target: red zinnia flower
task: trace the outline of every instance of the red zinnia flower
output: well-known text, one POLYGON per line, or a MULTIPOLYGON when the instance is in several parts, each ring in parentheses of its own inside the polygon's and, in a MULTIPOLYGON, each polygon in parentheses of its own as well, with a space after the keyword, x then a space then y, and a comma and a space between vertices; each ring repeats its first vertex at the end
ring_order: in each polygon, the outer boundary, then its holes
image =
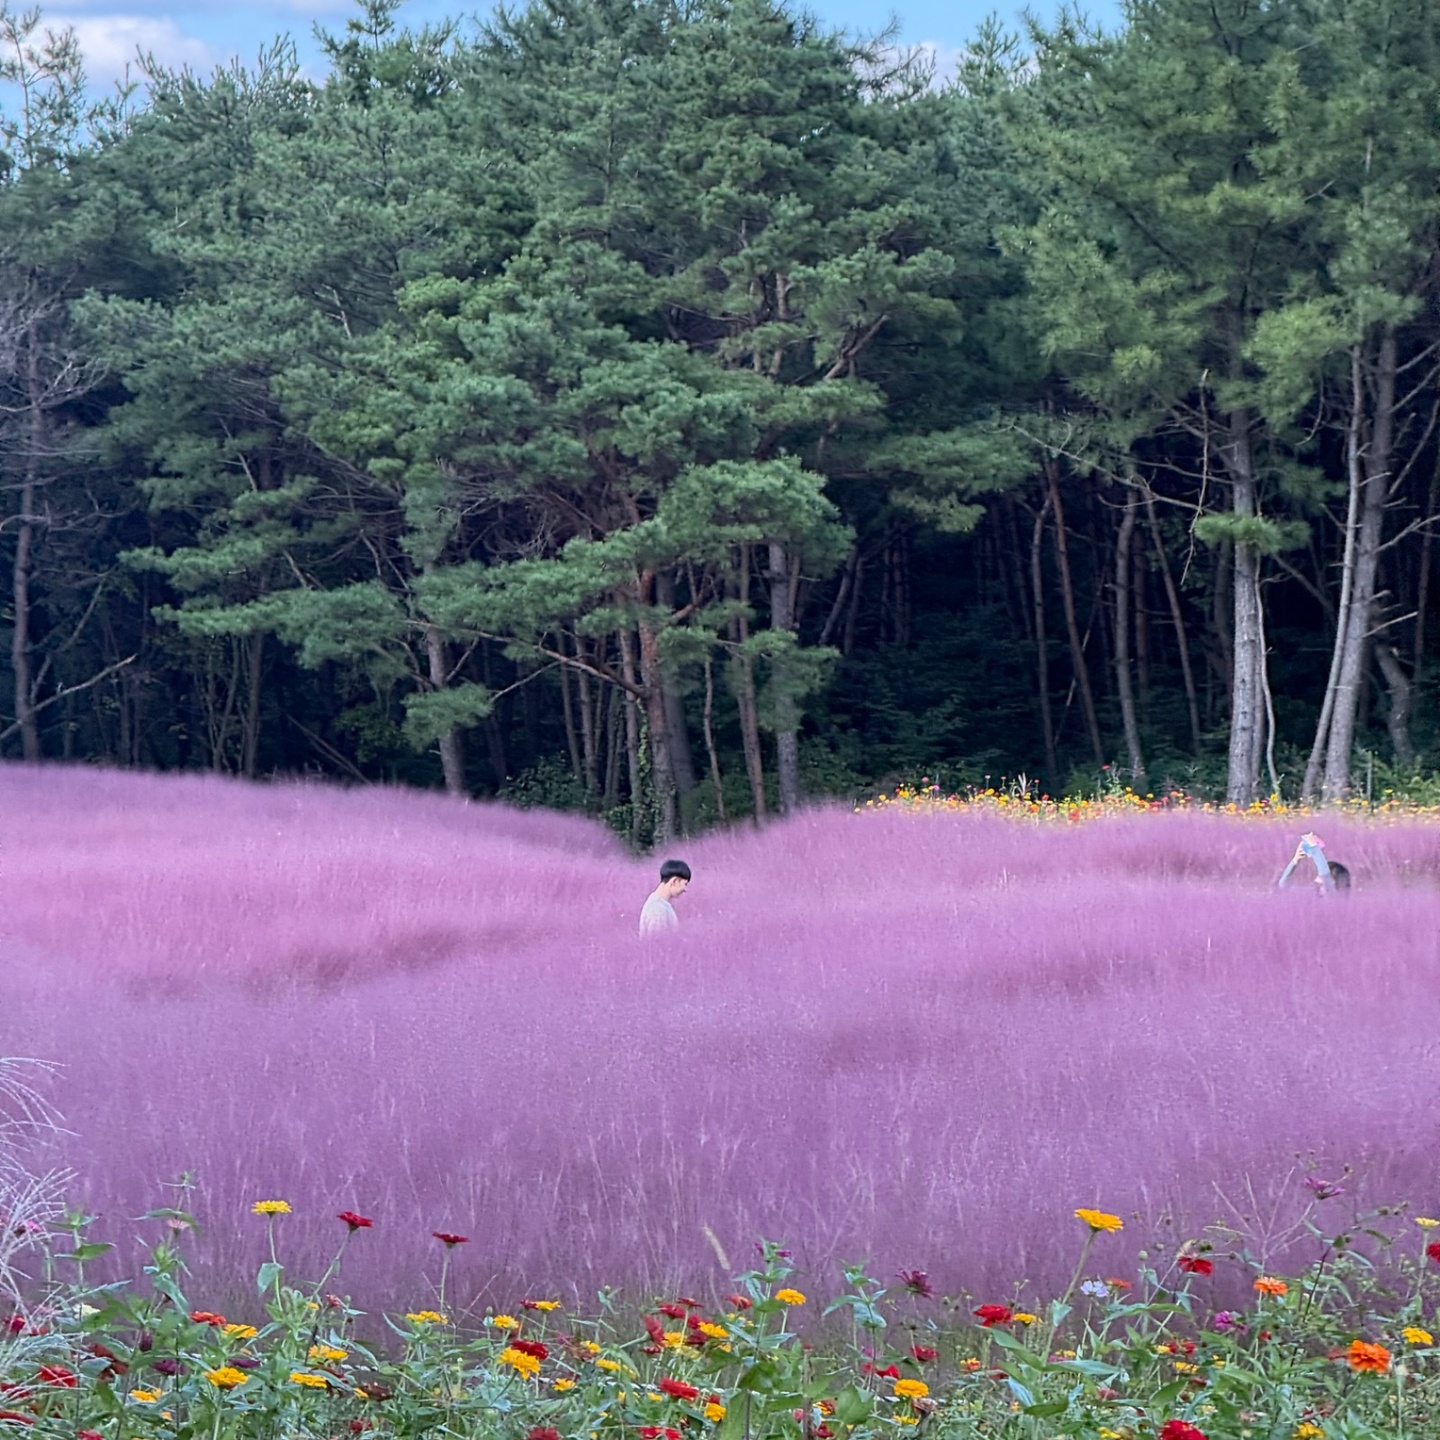
POLYGON ((438 1232, 432 1232, 433 1237, 443 1242, 447 1247, 451 1247, 468 1242, 469 1237, 449 1232, 438 1232))
POLYGON ((1008 1323, 1013 1319, 1013 1310, 1009 1306, 997 1304, 985 1304, 975 1309, 973 1313, 981 1322, 983 1328, 990 1328, 994 1325, 1008 1323))
POLYGON ((661 1304, 658 1308, 660 1314, 676 1319, 685 1319, 687 1314, 686 1309, 678 1303, 667 1303, 661 1304))
POLYGON ((36 1417, 18 1412, 7 1410, 0 1410, 0 1422, 7 1421, 29 1426, 34 1423, 36 1417))
POLYGON ((753 1304, 752 1300, 744 1295, 736 1294, 731 1294, 726 1297, 727 1303, 738 1310, 745 1310, 751 1308, 753 1304))
POLYGON ((912 1354, 917 1362, 926 1363, 936 1360, 938 1356, 938 1349, 917 1344, 912 1346, 912 1354))
POLYGON ((542 1343, 537 1341, 514 1339, 509 1342, 509 1347, 542 1362, 548 1358, 548 1348, 542 1343))
POLYGON ((1440 1241, 1430 1243, 1426 1247, 1426 1252, 1427 1256, 1438 1264, 1440 1264, 1440 1241))
POLYGON ((1160 1440, 1206 1440, 1205 1436, 1199 1428, 1185 1421, 1177 1419, 1172 1419, 1165 1422, 1160 1431, 1160 1440))
POLYGON ((535 1426, 528 1432, 527 1440, 561 1440, 559 1432, 551 1427, 535 1426))
POLYGON ((372 1228, 373 1221, 352 1211, 347 1211, 338 1213, 337 1218, 347 1224, 351 1232, 363 1228, 372 1228))
POLYGON ((647 1314, 642 1317, 644 1327, 651 1340, 657 1345, 663 1344, 664 1338, 664 1328, 660 1321, 655 1317, 647 1314))
POLYGON ((190 1314, 190 1319, 195 1322, 216 1327, 223 1326, 226 1322, 225 1317, 218 1313, 201 1310, 193 1310, 190 1314))
POLYGON ((82 1429, 77 1432, 77 1440, 104 1440, 102 1432, 86 1429, 82 1429))
POLYGON ((675 1303, 691 1309, 699 1308, 700 1302, 687 1296, 682 1295, 676 1297, 675 1303))
POLYGON ((1214 1262, 1204 1256, 1182 1255, 1177 1258, 1177 1266, 1186 1273, 1208 1276, 1214 1273, 1214 1262))
POLYGON ((897 1273, 907 1291, 919 1298, 931 1299, 934 1293, 926 1272, 917 1269, 911 1271, 901 1270, 897 1273))
POLYGON ((883 1368, 878 1369, 868 1362, 862 1368, 862 1372, 872 1374, 879 1378, 890 1378, 897 1379, 902 1378, 898 1369, 893 1363, 883 1368))
POLYGON ((687 1401, 692 1401, 698 1398, 700 1392, 697 1387, 686 1382, 669 1377, 665 1377, 660 1380, 658 1387, 662 1392, 676 1399, 687 1401))
POLYGON ((74 1388, 79 1384, 76 1375, 67 1368, 57 1365, 43 1365, 37 1370, 36 1378, 39 1382, 67 1388, 74 1388))

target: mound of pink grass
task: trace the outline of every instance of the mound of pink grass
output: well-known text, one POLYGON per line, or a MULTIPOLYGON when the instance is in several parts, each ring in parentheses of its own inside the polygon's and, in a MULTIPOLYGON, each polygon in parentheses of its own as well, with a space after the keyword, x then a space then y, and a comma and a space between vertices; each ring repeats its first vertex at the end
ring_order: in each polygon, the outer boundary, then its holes
POLYGON ((1259 1263, 1283 1267, 1308 1168, 1329 1180, 1354 1167, 1332 1208, 1386 1200, 1439 1208, 1440 828, 1333 821, 1320 828, 1358 885, 1347 900, 1271 890, 1299 827, 1188 814, 1037 827, 982 816, 814 813, 757 834, 741 830, 680 847, 696 871, 675 943, 641 945, 634 926, 654 871, 583 820, 387 790, 353 791, 12 766, 0 768, 0 801, 9 822, 0 883, 0 1051, 64 1062, 50 1092, 73 1130, 45 1158, 75 1167, 75 1191, 130 1264, 144 1209, 181 1203, 201 1218, 193 1299, 206 1305, 245 1295, 264 1243, 253 1200, 285 1197, 280 1240, 293 1277, 318 1277, 345 1230, 335 1212, 355 1209, 376 1222, 352 1242, 339 1286, 373 1309, 427 1304, 441 1259, 435 1229, 471 1237, 453 1256, 452 1293, 461 1306, 543 1292, 583 1300, 604 1283, 651 1291, 724 1285, 706 1227, 738 1268, 760 1234, 786 1242, 824 1290, 839 1258, 928 1271, 937 1287, 990 1299, 1053 1294, 1074 1263, 1082 1204, 1124 1214, 1126 1231, 1096 1247, 1096 1273, 1132 1276, 1141 1247, 1160 1259, 1207 1223, 1223 1221, 1259 1263))

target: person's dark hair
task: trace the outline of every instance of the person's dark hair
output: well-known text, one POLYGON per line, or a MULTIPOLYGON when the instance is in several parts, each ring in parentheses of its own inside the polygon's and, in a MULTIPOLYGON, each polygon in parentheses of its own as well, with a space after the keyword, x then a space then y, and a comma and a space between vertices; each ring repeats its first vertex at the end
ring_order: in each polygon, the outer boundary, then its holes
POLYGON ((1352 881, 1349 869, 1342 863, 1331 861, 1329 867, 1335 890, 1340 891, 1348 891, 1351 887, 1352 881))
POLYGON ((692 877, 690 867, 684 861, 676 859, 668 859, 661 864, 660 871, 660 879, 662 883, 677 878, 683 879, 688 882, 692 877))

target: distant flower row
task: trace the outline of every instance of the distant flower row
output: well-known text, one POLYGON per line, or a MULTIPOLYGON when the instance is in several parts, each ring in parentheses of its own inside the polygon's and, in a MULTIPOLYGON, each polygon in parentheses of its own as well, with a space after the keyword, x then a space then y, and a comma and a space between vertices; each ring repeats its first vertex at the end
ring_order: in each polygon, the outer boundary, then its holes
MULTIPOLYGON (((82 1440, 418 1435, 431 1432, 498 1440, 727 1440, 731 1434, 792 1440, 876 1440, 930 1430, 951 1440, 1007 1435, 1018 1412, 1035 1424, 1022 1433, 1080 1440, 1225 1440, 1252 1435, 1302 1440, 1415 1433, 1440 1414, 1440 1354, 1434 1342, 1440 1220, 1418 1216, 1419 1248, 1375 1228, 1396 1209, 1356 1217, 1333 1235, 1314 1225, 1322 1252, 1302 1277, 1257 1273, 1244 1253, 1217 1254, 1201 1241, 1186 1242, 1163 1271, 1143 1264, 1133 1278, 1089 1276, 1090 1253, 1126 1228, 1120 1215, 1079 1207, 1083 1235, 1074 1276, 1065 1292, 1025 1310, 1013 1302, 939 1303, 925 1271, 902 1270, 891 1285, 849 1266, 843 1293, 818 1308, 795 1286, 788 1252, 761 1242, 758 1262, 710 1305, 686 1294, 662 1299, 631 1319, 608 1307, 599 1317, 568 1316, 559 1299, 533 1296, 462 1325, 444 1298, 451 1254, 467 1237, 434 1231, 445 1250, 434 1305, 385 1320, 388 1342, 364 1333, 366 1317, 325 1286, 339 1277, 347 1245, 376 1222, 353 1211, 339 1212, 345 1236, 323 1280, 302 1290, 285 1285, 278 1259, 262 1269, 254 1315, 244 1320, 188 1305, 173 1237, 194 1228, 190 1217, 164 1211, 171 1235, 149 1257, 153 1295, 122 1287, 53 1286, 11 1316, 0 1349, 0 1432, 82 1440), (1247 1309, 1211 1309, 1208 1287, 1245 1280, 1253 1300, 1247 1309), (1361 1257, 1357 1243, 1367 1236, 1387 1241, 1384 1255, 1361 1257), (802 1340, 795 1316, 818 1310, 818 1325, 802 1340), (971 1310, 971 1323, 955 1323, 956 1308, 971 1310)), ((273 1246, 287 1201, 256 1201, 273 1246)), ((1341 1186, 1312 1183, 1316 1220, 1341 1186)), ((87 1254, 76 1229, 72 1253, 47 1255, 48 1267, 87 1254)))

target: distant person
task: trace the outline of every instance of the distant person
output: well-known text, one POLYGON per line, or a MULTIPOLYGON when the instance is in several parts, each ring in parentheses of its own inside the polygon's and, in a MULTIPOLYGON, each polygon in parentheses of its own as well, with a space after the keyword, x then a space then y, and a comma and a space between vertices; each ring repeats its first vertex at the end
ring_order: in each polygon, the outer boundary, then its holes
POLYGON ((639 930, 641 937, 655 936, 678 928, 679 922, 673 903, 687 888, 692 877, 690 867, 682 860, 668 859, 660 867, 660 883, 645 901, 640 917, 639 930))
POLYGON ((1307 832, 1301 838, 1296 850, 1280 876, 1277 888, 1284 888, 1291 878, 1294 871, 1308 861, 1314 870, 1313 883, 1322 894, 1348 892, 1351 887, 1351 876, 1347 866, 1327 859, 1323 841, 1313 832, 1307 832))

